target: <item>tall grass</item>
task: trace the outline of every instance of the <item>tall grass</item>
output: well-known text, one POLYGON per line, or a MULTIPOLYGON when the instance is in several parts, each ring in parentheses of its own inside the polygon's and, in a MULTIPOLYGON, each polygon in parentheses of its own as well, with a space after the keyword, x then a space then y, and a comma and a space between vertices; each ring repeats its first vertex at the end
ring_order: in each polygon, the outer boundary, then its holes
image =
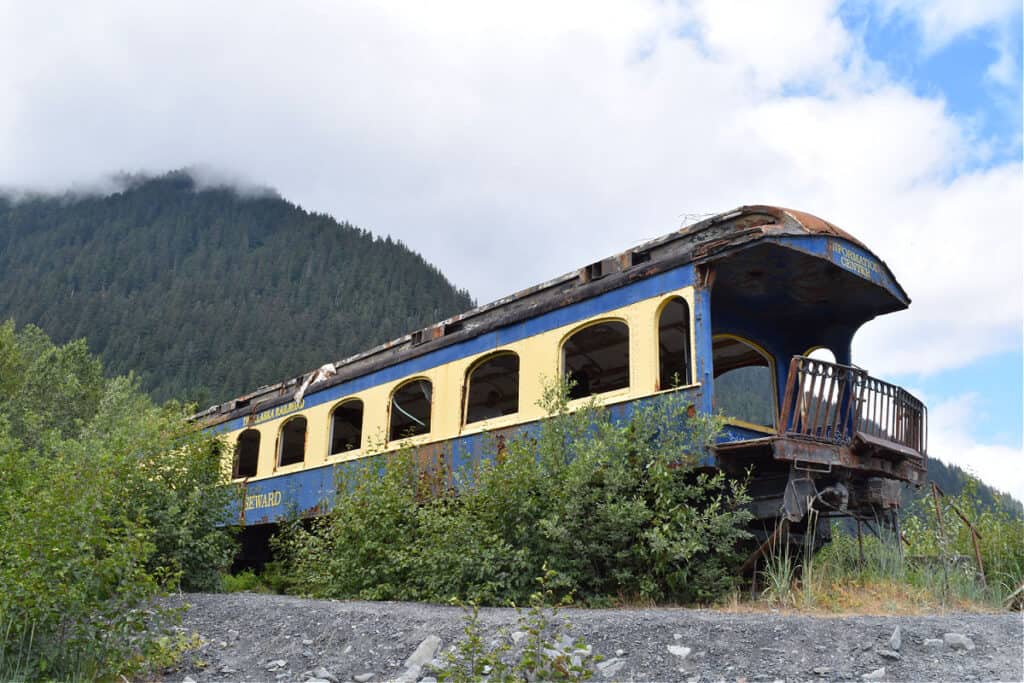
POLYGON ((940 497, 938 503, 927 491, 902 513, 903 539, 898 540, 894 531, 879 519, 865 521, 861 539, 838 521, 833 523, 831 543, 815 555, 816 512, 808 512, 807 529, 802 550, 785 541, 769 547, 759 578, 764 582, 763 601, 777 605, 837 611, 869 611, 880 612, 949 609, 996 609, 1006 606, 1009 597, 1024 581, 1024 520, 1013 516, 999 506, 986 507, 975 495, 975 487, 969 485, 958 497, 940 497), (985 574, 979 571, 976 554, 980 555, 985 574), (972 536, 972 526, 978 536, 977 553, 972 536))
POLYGON ((759 572, 763 587, 761 595, 762 599, 776 606, 784 607, 795 606, 796 602, 795 582, 797 577, 797 568, 792 553, 787 521, 779 519, 776 529, 782 529, 777 533, 773 533, 769 538, 769 544, 764 555, 764 566, 759 572))

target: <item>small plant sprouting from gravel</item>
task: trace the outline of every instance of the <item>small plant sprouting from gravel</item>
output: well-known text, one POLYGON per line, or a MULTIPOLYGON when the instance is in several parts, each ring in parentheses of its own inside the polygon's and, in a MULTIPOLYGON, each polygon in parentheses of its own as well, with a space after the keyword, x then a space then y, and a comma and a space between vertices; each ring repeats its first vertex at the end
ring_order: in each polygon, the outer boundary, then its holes
POLYGON ((479 618, 479 606, 475 604, 462 605, 467 612, 463 629, 464 639, 444 656, 445 668, 439 674, 439 680, 460 683, 485 680, 492 681, 580 681, 592 679, 594 672, 593 665, 602 659, 581 639, 571 640, 568 635, 571 624, 557 620, 560 607, 571 603, 571 597, 567 596, 556 602, 549 584, 558 574, 545 567, 545 575, 536 579, 540 588, 530 596, 530 607, 525 613, 518 611, 515 633, 522 633, 521 643, 514 643, 508 629, 502 629, 494 641, 487 643, 479 618))

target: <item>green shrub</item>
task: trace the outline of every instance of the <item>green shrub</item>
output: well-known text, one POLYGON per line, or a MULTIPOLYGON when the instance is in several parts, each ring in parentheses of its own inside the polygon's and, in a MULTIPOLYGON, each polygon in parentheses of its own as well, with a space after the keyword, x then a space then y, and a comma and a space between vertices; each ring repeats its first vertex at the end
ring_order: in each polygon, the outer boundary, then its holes
POLYGON ((711 600, 732 588, 738 557, 735 549, 747 536, 745 525, 750 518, 743 484, 695 468, 721 425, 715 418, 687 417, 691 407, 679 394, 666 394, 635 410, 628 419, 616 421, 594 403, 576 412, 568 412, 565 386, 555 385, 546 390, 544 404, 550 417, 534 429, 485 454, 473 472, 458 473, 456 491, 439 497, 424 496, 415 458, 407 451, 364 462, 343 472, 334 511, 307 528, 297 528, 275 539, 276 551, 284 558, 296 592, 317 596, 446 601, 453 597, 483 604, 526 603, 534 591, 534 580, 546 566, 555 572, 551 590, 592 602, 635 597, 686 602, 711 600))
POLYGON ((57 347, 32 326, 16 332, 13 323, 0 324, 0 374, 6 399, 0 406, 0 520, 0 627, 6 632, 0 655, 0 678, 102 678, 139 666, 160 649, 159 622, 175 615, 152 607, 152 599, 166 587, 210 587, 232 554, 231 539, 213 524, 222 518, 230 490, 224 487, 217 442, 188 424, 181 405, 154 406, 131 378, 104 379, 102 369, 81 340, 57 347))
POLYGON ((223 592, 229 593, 242 592, 256 592, 261 593, 270 592, 266 582, 250 568, 244 570, 235 574, 226 573, 222 575, 221 580, 223 592))
MULTIPOLYGON (((940 497, 939 501, 942 512, 941 528, 930 489, 925 489, 915 501, 911 511, 903 525, 914 555, 937 558, 946 563, 956 558, 964 558, 962 563, 972 568, 969 572, 971 581, 959 581, 958 572, 953 571, 954 579, 973 588, 977 587, 973 574, 976 569, 975 549, 970 528, 953 509, 959 509, 971 523, 980 535, 978 543, 986 580, 983 592, 984 598, 999 604, 1024 582, 1024 519, 1013 515, 997 500, 994 505, 985 505, 977 494, 977 480, 970 478, 963 491, 956 497, 940 497)), ((950 571, 945 571, 944 582, 950 575, 950 571)))

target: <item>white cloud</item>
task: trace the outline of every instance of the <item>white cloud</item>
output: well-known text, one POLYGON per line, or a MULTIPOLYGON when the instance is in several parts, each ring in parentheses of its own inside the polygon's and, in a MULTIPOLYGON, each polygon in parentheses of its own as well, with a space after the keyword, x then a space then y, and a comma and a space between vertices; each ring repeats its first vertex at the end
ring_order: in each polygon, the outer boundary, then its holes
POLYGON ((1005 349, 1019 338, 1021 323, 1021 163, 988 166, 992 144, 949 113, 941 100, 920 97, 888 79, 838 21, 835 2, 765 3, 516 3, 499 10, 486 3, 290 3, 287 11, 257 4, 7 3, 0 2, 0 102, 0 185, 61 187, 119 170, 156 172, 200 163, 274 187, 289 199, 405 241, 482 300, 494 299, 674 229, 687 214, 725 210, 744 203, 775 203, 811 211, 851 231, 888 262, 915 302, 910 310, 869 324, 857 341, 857 361, 877 372, 932 372, 1005 349))
POLYGON ((924 41, 924 49, 928 52, 938 51, 958 38, 982 28, 997 26, 1011 19, 1021 11, 1020 0, 876 0, 883 11, 889 14, 897 13, 919 24, 922 30, 924 41))
POLYGON ((741 0, 699 0, 695 5, 695 14, 703 41, 713 57, 733 65, 740 65, 754 75, 754 82, 766 90, 773 90, 783 85, 804 83, 825 84, 841 73, 852 42, 836 13, 839 4, 837 0, 768 0, 757 2, 741 0))
POLYGON ((929 456, 937 458, 948 464, 954 464, 971 473, 998 490, 1012 495, 1019 501, 1024 501, 1024 450, 1003 445, 981 442, 971 435, 970 425, 980 417, 978 408, 979 398, 975 393, 959 395, 930 407, 929 414, 929 456))
MULTIPOLYGON (((986 70, 985 77, 991 82, 1009 89, 1020 89, 1021 77, 1021 70, 1019 62, 1019 44, 1015 44, 1015 40, 1009 30, 1000 30, 996 44, 998 56, 996 60, 990 64, 986 70)), ((1018 32, 1016 39, 1017 43, 1021 40, 1018 32)))

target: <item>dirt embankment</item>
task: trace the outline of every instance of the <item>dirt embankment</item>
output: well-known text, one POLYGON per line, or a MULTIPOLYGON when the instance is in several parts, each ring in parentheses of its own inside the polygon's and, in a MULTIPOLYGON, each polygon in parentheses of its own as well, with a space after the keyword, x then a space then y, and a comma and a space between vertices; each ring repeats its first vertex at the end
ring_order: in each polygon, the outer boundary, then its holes
MULTIPOLYGON (((572 624, 571 635, 584 639, 592 654, 604 659, 593 664, 595 681, 850 681, 873 680, 914 681, 1024 681, 1024 627, 1021 614, 949 614, 934 616, 863 616, 821 617, 770 612, 742 613, 688 609, 625 609, 587 610, 565 609, 557 617, 572 624)), ((308 600, 282 596, 237 593, 224 595, 194 594, 173 598, 174 604, 190 603, 181 628, 200 635, 204 646, 190 653, 182 667, 163 676, 166 681, 371 682, 396 680, 433 681, 445 651, 462 639, 466 613, 455 607, 415 604, 308 600)), ((512 609, 484 609, 479 612, 486 643, 510 642, 513 653, 525 637, 512 609)), ((562 647, 568 656, 588 657, 565 640, 562 647)))

